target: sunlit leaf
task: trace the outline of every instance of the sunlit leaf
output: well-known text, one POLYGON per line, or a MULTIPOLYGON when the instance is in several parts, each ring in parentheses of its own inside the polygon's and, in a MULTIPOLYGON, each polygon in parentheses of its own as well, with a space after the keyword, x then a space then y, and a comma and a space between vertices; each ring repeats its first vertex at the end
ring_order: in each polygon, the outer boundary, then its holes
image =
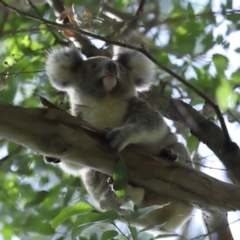
POLYGON ((216 68, 218 73, 222 73, 223 71, 227 69, 229 62, 228 58, 223 55, 219 54, 214 54, 213 57, 213 62, 216 68))
POLYGON ((119 197, 124 197, 126 193, 126 190, 128 182, 127 171, 124 159, 122 157, 120 154, 118 154, 119 158, 117 162, 115 163, 113 173, 113 177, 114 183, 113 187, 116 195, 119 197))
POLYGON ((230 84, 240 84, 240 69, 237 70, 237 71, 232 74, 232 78, 230 82, 232 83, 230 84))
POLYGON ((225 110, 228 108, 228 97, 232 94, 232 90, 230 85, 228 81, 222 81, 220 85, 217 87, 216 91, 216 95, 217 101, 220 107, 221 108, 225 110))

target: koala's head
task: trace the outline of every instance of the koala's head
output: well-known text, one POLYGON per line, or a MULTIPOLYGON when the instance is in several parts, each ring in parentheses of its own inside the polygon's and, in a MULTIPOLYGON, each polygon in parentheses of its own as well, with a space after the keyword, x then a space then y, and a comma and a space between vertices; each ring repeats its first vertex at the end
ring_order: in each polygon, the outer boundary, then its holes
POLYGON ((78 89, 81 94, 88 95, 89 97, 93 97, 97 99, 100 99, 107 95, 116 96, 122 95, 129 92, 135 92, 134 81, 129 70, 123 65, 119 62, 106 57, 93 57, 79 63, 77 70, 78 79, 75 83, 74 89, 78 89))
POLYGON ((154 69, 153 63, 140 53, 135 51, 123 50, 119 51, 112 59, 100 56, 94 57, 84 60, 78 49, 73 47, 66 49, 55 49, 49 54, 46 65, 46 71, 52 85, 59 90, 68 92, 70 96, 74 95, 73 99, 80 99, 76 101, 80 103, 82 98, 92 98, 96 100, 103 98, 107 95, 111 95, 113 97, 117 97, 125 95, 134 96, 136 91, 139 88, 147 89, 150 84, 154 69))

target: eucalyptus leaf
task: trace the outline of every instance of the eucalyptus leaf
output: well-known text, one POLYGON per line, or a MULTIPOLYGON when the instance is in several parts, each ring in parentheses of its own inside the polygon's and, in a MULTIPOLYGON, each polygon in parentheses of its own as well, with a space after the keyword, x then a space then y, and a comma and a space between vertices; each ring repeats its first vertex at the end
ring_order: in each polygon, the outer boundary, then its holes
POLYGON ((91 205, 85 202, 80 202, 71 206, 66 209, 62 210, 53 220, 52 225, 53 228, 57 228, 60 224, 64 222, 66 219, 78 214, 82 214, 90 212, 94 209, 91 205))

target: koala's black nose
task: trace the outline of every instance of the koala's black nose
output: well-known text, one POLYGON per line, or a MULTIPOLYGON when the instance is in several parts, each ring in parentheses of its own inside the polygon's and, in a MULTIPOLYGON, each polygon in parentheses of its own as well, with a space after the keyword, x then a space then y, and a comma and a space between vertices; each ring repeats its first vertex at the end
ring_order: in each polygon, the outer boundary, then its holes
POLYGON ((116 63, 112 61, 108 61, 106 64, 106 72, 112 74, 117 73, 117 67, 116 63))

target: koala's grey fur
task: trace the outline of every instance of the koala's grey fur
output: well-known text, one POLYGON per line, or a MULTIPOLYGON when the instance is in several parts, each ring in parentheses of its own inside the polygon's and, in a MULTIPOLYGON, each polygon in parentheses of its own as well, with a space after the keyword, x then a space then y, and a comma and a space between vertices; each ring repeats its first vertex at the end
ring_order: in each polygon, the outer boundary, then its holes
MULTIPOLYGON (((71 108, 72 114, 100 128, 107 127, 111 128, 107 136, 110 140, 110 145, 118 151, 120 151, 129 144, 136 144, 150 153, 155 155, 159 154, 160 150, 166 148, 170 148, 178 154, 178 161, 191 161, 188 152, 184 146, 178 142, 175 134, 171 133, 169 128, 158 111, 153 110, 149 104, 143 100, 139 98, 137 92, 149 89, 151 84, 154 71, 154 64, 141 53, 124 49, 119 50, 112 59, 105 57, 94 57, 84 60, 80 52, 75 47, 60 49, 54 49, 48 56, 46 64, 46 72, 53 87, 58 90, 67 92, 70 98, 71 108)), ((153 212, 147 218, 139 220, 133 220, 135 224, 144 226, 157 225, 159 230, 163 230, 172 231, 188 218, 192 210, 191 206, 173 199, 151 193, 145 189, 128 185, 127 194, 125 199, 121 199, 116 196, 107 182, 108 176, 96 171, 77 164, 67 162, 62 160, 59 164, 62 169, 68 173, 81 176, 87 190, 91 196, 96 202, 101 210, 105 210, 114 209, 124 216, 128 215, 125 211, 119 208, 126 201, 131 200, 140 207, 170 203, 169 205, 153 212)), ((129 216, 127 220, 132 220, 129 216)))

